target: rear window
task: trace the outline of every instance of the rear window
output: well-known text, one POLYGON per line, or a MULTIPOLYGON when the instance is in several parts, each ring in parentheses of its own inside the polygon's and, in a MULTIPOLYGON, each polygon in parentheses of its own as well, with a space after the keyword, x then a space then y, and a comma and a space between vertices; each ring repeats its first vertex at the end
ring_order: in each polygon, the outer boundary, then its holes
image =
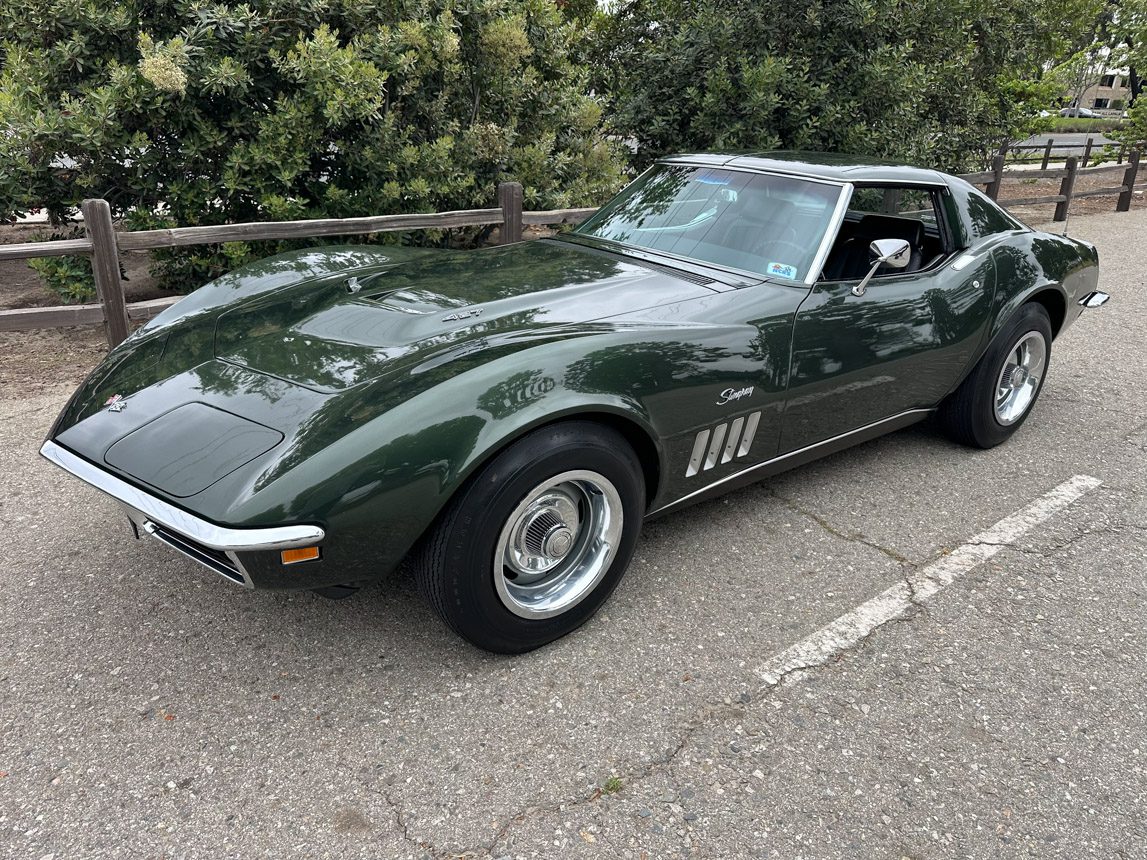
POLYGON ((1022 228, 1022 224, 1012 218, 1003 211, 985 195, 974 189, 970 189, 967 193, 967 209, 974 238, 982 238, 993 234, 1022 228))

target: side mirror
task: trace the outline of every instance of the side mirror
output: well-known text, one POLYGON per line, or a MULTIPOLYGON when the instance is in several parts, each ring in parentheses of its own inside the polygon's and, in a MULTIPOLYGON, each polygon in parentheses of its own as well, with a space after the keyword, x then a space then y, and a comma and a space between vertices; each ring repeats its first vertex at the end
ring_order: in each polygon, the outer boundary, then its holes
POLYGON ((911 245, 908 241, 901 239, 880 239, 872 242, 869 247, 870 252, 874 257, 874 263, 861 282, 852 288, 853 296, 864 296, 869 282, 879 267, 885 265, 895 268, 903 268, 907 266, 911 257, 911 245))

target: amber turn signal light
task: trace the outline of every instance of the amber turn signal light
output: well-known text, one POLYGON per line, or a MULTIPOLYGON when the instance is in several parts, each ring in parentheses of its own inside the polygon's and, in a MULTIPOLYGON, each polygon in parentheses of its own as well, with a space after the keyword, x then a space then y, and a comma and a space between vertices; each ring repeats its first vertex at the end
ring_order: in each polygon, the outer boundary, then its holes
POLYGON ((283 565, 288 565, 320 559, 320 549, 316 546, 308 547, 289 549, 281 551, 281 559, 283 565))

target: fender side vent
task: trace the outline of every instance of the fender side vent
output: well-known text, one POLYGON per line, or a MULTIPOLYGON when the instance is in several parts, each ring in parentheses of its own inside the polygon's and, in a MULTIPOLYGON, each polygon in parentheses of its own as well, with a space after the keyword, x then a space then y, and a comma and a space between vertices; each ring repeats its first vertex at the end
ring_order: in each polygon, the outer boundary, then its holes
POLYGON ((755 437, 762 412, 758 411, 748 415, 735 418, 731 423, 723 422, 714 428, 706 428, 697 434, 685 474, 687 478, 711 469, 719 463, 724 464, 748 455, 755 437))

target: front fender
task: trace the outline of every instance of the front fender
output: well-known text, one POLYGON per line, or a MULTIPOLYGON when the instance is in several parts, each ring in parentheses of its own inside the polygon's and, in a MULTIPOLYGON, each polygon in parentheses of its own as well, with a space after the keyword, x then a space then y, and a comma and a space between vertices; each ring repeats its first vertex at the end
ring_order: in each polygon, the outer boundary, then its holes
MULTIPOLYGON (((261 469, 259 477, 247 488, 219 487, 244 502, 226 518, 237 522, 305 521, 322 523, 329 537, 324 547, 324 564, 335 582, 371 578, 400 563, 467 479, 502 450, 532 430, 564 418, 597 416, 641 434, 658 466, 665 465, 664 440, 700 419, 682 406, 685 389, 708 380, 727 382, 733 361, 722 351, 719 370, 699 370, 685 357, 711 356, 716 344, 729 345, 727 327, 690 327, 687 335, 670 327, 636 328, 628 326, 605 332, 597 325, 595 334, 558 340, 477 363, 451 376, 448 363, 421 372, 433 374, 420 389, 339 435, 318 451, 293 457, 290 451, 261 469)), ((420 372, 411 367, 403 384, 390 383, 389 397, 420 372)), ((349 410, 371 413, 372 405, 362 402, 349 410)), ((754 365, 746 359, 743 372, 752 374, 754 365)))

